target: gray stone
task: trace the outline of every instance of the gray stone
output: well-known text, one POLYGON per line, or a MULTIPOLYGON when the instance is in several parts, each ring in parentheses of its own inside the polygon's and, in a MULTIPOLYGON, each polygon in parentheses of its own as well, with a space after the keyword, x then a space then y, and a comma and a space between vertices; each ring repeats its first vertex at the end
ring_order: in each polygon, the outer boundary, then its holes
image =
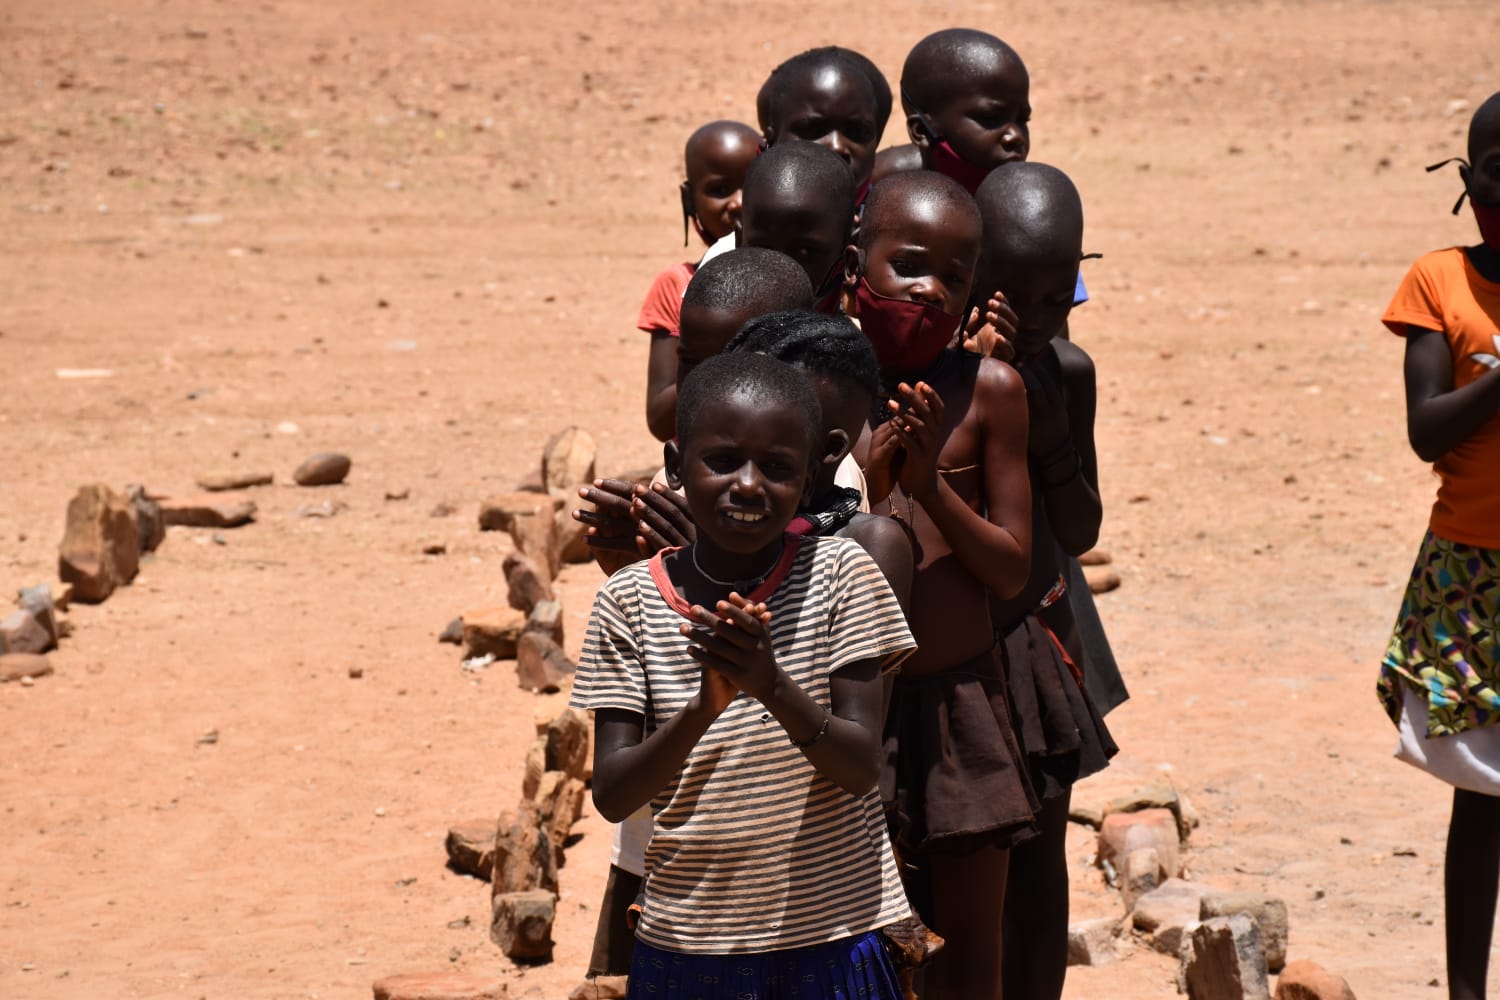
POLYGON ((560 647, 564 641, 564 625, 562 604, 554 600, 545 600, 537 603, 528 614, 525 631, 538 633, 546 636, 560 647))
POLYGON ((506 893, 493 897, 491 937, 504 953, 513 960, 532 962, 551 961, 554 943, 551 936, 555 916, 556 898, 553 893, 543 890, 506 893))
POLYGON ((582 782, 559 771, 546 771, 543 776, 534 797, 542 827, 550 839, 557 868, 562 867, 564 862, 563 850, 572 828, 581 815, 586 794, 586 788, 582 782))
POLYGON ((1124 923, 1116 918, 1098 918, 1073 924, 1068 927, 1067 962, 1068 966, 1101 966, 1111 964, 1125 957, 1131 950, 1130 942, 1123 934, 1124 923))
POLYGON ((524 632, 518 641, 515 654, 518 686, 531 691, 552 692, 560 690, 563 684, 569 682, 577 668, 556 643, 546 636, 536 632, 524 632))
POLYGON ((1284 900, 1268 895, 1246 892, 1208 892, 1203 896, 1200 906, 1200 920, 1242 913, 1248 915, 1256 922, 1264 949, 1267 968, 1274 973, 1285 965, 1289 938, 1289 922, 1288 913, 1284 900))
POLYGON ((1216 917, 1198 924, 1187 934, 1183 947, 1182 984, 1191 1000, 1270 1000, 1264 950, 1255 921, 1246 914, 1240 913, 1226 917, 1216 917))
POLYGON ((461 617, 449 622, 440 633, 438 637, 438 642, 459 645, 463 644, 463 621, 461 617))
POLYGON ((1139 898, 1135 903, 1131 916, 1135 928, 1150 935, 1152 948, 1162 953, 1175 956, 1179 955, 1185 931, 1199 921, 1199 909, 1203 890, 1198 886, 1182 879, 1170 878, 1163 882, 1159 887, 1139 898))
POLYGON ((509 532, 516 550, 530 557, 548 582, 555 579, 560 567, 556 527, 556 512, 561 501, 543 493, 521 491, 492 496, 482 501, 479 518, 481 530, 500 530, 509 532))
POLYGON ((38 584, 31 587, 21 589, 18 593, 17 604, 23 610, 30 613, 47 632, 54 646, 63 636, 64 626, 59 616, 57 604, 50 584, 38 584))
POLYGON ((497 824, 491 820, 478 819, 464 822, 449 828, 445 843, 450 867, 455 871, 489 881, 493 876, 497 824))
POLYGON ((53 636, 31 611, 19 608, 0 621, 0 653, 45 653, 56 645, 53 636))
POLYGON ((592 561, 592 551, 588 543, 587 525, 573 517, 574 510, 591 509, 592 505, 574 490, 564 497, 565 502, 556 515, 557 548, 561 562, 567 564, 580 564, 592 561))
POLYGON ((84 603, 101 603, 118 587, 128 584, 138 572, 140 548, 135 516, 129 502, 103 484, 82 487, 68 505, 65 533, 59 551, 59 578, 73 587, 73 598, 84 603))
POLYGON ((347 455, 323 452, 312 455, 301 463, 294 472, 293 477, 297 484, 303 486, 318 486, 335 485, 343 482, 351 469, 352 461, 347 455))
POLYGON ((530 745, 524 760, 522 796, 528 801, 534 799, 539 789, 542 777, 547 771, 547 739, 544 733, 535 739, 530 745))
POLYGON ((508 588, 508 602, 511 607, 529 614, 539 602, 555 600, 553 590, 536 563, 523 553, 513 551, 507 554, 503 562, 503 568, 508 588))
POLYGON ((143 487, 137 484, 131 484, 126 486, 126 497, 133 509, 136 521, 139 551, 143 554, 154 551, 165 538, 166 523, 164 514, 158 501, 148 495, 143 487))

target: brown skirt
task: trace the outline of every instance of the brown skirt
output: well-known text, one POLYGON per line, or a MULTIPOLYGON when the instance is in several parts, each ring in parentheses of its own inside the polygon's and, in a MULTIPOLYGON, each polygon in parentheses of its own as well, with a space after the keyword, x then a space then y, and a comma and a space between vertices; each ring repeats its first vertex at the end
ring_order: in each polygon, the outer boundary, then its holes
POLYGON ((1011 697, 1015 728, 1033 788, 1044 801, 1065 792, 1076 781, 1104 769, 1118 749, 1088 693, 1055 637, 1033 614, 1005 631, 999 640, 1011 697))
POLYGON ((1011 722, 1006 685, 998 649, 992 648, 969 662, 935 675, 896 679, 886 720, 881 790, 893 841, 901 853, 927 852, 966 853, 988 846, 1007 848, 1036 834, 1035 815, 1041 805, 1030 784, 1011 722))

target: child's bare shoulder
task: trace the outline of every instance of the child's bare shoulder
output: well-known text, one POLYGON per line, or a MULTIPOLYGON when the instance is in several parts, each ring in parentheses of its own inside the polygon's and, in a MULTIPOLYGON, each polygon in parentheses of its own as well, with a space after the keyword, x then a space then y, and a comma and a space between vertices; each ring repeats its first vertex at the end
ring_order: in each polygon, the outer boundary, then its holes
POLYGON ((1096 377, 1095 363, 1084 349, 1072 341, 1057 339, 1051 342, 1057 356, 1062 375, 1070 384, 1075 383, 1093 385, 1096 377))
POLYGON ((1018 372, 1010 364, 989 357, 977 358, 974 380, 974 409, 978 411, 977 417, 987 423, 997 419, 1009 420, 1014 414, 1014 407, 1025 408, 1025 385, 1018 372))

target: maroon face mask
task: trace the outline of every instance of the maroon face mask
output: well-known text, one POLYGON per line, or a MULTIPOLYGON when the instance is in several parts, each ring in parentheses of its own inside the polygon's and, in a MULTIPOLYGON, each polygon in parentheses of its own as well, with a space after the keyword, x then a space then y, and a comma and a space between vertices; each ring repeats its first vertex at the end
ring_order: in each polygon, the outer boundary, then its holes
POLYGON ((950 315, 935 306, 909 300, 886 297, 875 292, 862 277, 855 291, 856 310, 862 330, 870 342, 882 369, 899 372, 917 372, 928 368, 952 341, 960 323, 960 317, 950 315))
POLYGON ((932 169, 954 180, 971 193, 975 194, 982 183, 990 173, 992 168, 976 165, 960 157, 945 139, 930 147, 932 169))

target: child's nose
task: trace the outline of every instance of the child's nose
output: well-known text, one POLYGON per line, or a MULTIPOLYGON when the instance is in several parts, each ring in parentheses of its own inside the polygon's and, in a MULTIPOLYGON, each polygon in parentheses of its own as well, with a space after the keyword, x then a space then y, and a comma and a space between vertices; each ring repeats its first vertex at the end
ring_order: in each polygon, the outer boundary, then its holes
POLYGON ((852 162, 853 152, 846 138, 836 129, 827 134, 825 146, 849 162, 852 162))
POLYGON ((726 209, 731 219, 737 221, 741 216, 742 193, 737 190, 728 198, 726 209))

